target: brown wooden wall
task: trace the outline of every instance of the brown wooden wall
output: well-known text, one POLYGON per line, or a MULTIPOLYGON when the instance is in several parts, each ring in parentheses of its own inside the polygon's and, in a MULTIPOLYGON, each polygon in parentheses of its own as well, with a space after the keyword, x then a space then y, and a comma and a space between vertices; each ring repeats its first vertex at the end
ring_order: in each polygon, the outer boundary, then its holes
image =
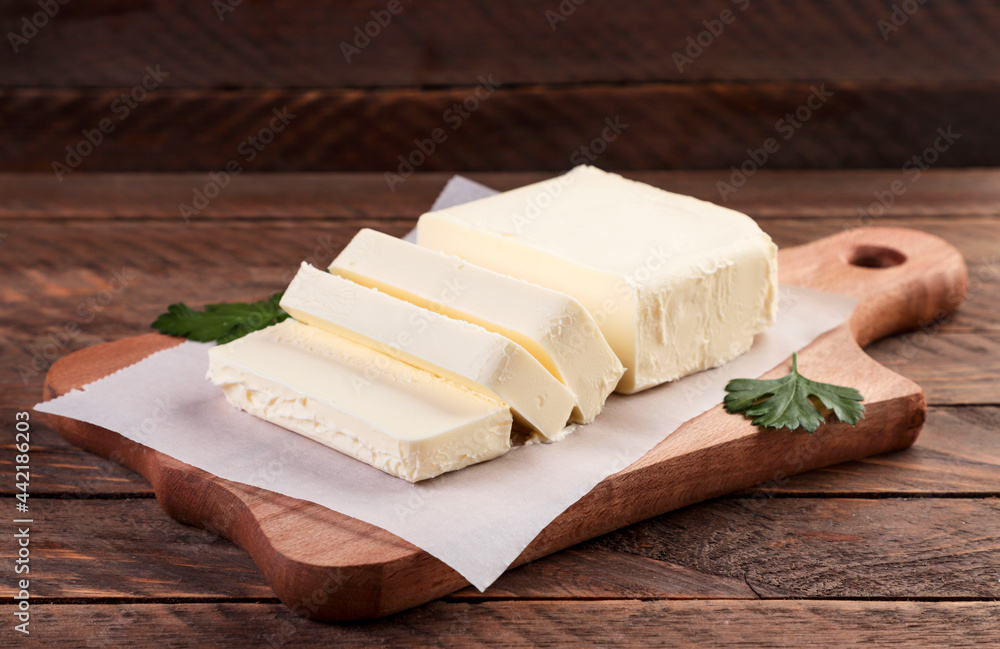
POLYGON ((56 161, 75 171, 167 171, 223 169, 231 159, 245 171, 394 171, 417 147, 413 140, 439 139, 419 170, 557 170, 586 158, 579 149, 605 133, 615 140, 597 142, 597 163, 606 168, 717 168, 740 164, 771 137, 778 146, 765 163, 770 168, 897 167, 934 145, 940 128, 959 135, 950 142, 938 138, 934 166, 1000 165, 1000 3, 983 0, 624 0, 172 0, 21 0, 0 2, 0 170, 50 170, 56 161), (285 108, 296 117, 259 152, 246 139, 269 125, 273 109, 285 108), (347 61, 342 50, 372 18, 372 10, 392 19, 347 61), (797 127, 783 117, 810 102, 809 119, 797 127), (482 77, 500 86, 474 95, 482 77), (462 114, 448 109, 465 100, 476 109, 462 114), (685 51, 701 32, 702 50, 685 51), (678 66, 674 53, 697 55, 678 66), (33 15, 42 28, 24 28, 33 15), (146 68, 167 73, 155 81, 146 68), (617 118, 619 134, 605 127, 617 118), (88 147, 83 131, 100 144, 88 147))

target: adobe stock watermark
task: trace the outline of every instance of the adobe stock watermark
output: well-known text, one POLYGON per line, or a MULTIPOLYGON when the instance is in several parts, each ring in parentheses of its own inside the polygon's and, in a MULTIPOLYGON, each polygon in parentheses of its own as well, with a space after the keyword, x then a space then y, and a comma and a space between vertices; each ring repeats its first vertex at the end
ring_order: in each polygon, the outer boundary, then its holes
POLYGON ((617 115, 613 118, 605 118, 603 128, 600 135, 573 152, 568 159, 573 166, 591 163, 607 150, 608 146, 613 142, 630 126, 622 122, 620 116, 617 115))
MULTIPOLYGON (((348 579, 348 573, 339 566, 335 568, 326 568, 324 581, 313 588, 305 595, 288 605, 291 611, 302 617, 308 617, 316 612, 329 601, 332 595, 336 594, 348 579)), ((267 625, 267 632, 261 637, 269 646, 275 649, 282 647, 291 642, 298 632, 301 625, 304 621, 295 617, 284 616, 280 622, 267 625)))
MULTIPOLYGON (((728 183, 724 181, 717 181, 716 188, 723 202, 727 201, 729 196, 747 183, 759 169, 766 165, 771 155, 780 150, 781 144, 777 138, 769 137, 757 148, 746 149, 747 157, 739 166, 734 165, 730 166, 731 174, 728 183)), ((811 92, 805 101, 793 111, 776 121, 773 129, 785 141, 789 140, 814 116, 815 112, 823 107, 835 93, 825 90, 825 84, 811 86, 811 92)))
MULTIPOLYGON (((784 466, 774 471, 771 478, 757 483, 749 495, 738 499, 738 503, 741 508, 752 513, 761 513, 784 487, 790 482, 791 477, 812 469, 816 458, 827 442, 836 437, 838 427, 826 425, 820 427, 815 433, 801 436, 798 444, 790 448, 783 457, 784 466)), ((746 521, 737 514, 734 522, 742 525, 746 521)))
POLYGON ((904 178, 894 179, 885 190, 876 190, 872 193, 876 200, 871 203, 865 208, 858 208, 858 224, 864 226, 871 225, 872 221, 885 215, 889 208, 893 206, 898 198, 905 194, 908 189, 921 178, 923 171, 926 171, 939 160, 940 156, 951 148, 953 144, 961 138, 961 134, 952 132, 952 126, 945 128, 937 128, 937 135, 932 144, 918 154, 914 154, 901 168, 904 178))
MULTIPOLYGON (((394 501, 393 510, 399 522, 403 522, 408 518, 415 515, 442 492, 441 483, 432 479, 411 484, 405 502, 394 501)), ((508 410, 501 410, 493 413, 484 424, 477 427, 471 437, 464 442, 466 452, 493 444, 498 437, 511 435, 512 445, 515 439, 512 432, 510 414, 508 410)))
MULTIPOLYGON (((359 397, 366 388, 392 369, 393 357, 400 358, 407 362, 408 349, 415 344, 422 341, 426 344, 428 330, 432 324, 432 319, 440 316, 424 312, 414 312, 406 318, 406 322, 394 323, 395 336, 382 338, 377 341, 388 348, 387 353, 377 355, 374 361, 366 364, 362 371, 351 376, 350 384, 359 397)), ((443 310, 456 302, 468 288, 467 284, 456 278, 443 281, 431 302, 443 310)), ((327 307, 339 314, 347 314, 358 309, 356 301, 352 295, 349 300, 327 301, 327 307)))
POLYGON ((82 129, 83 138, 74 146, 66 145, 66 155, 63 161, 53 161, 51 165, 58 181, 62 182, 64 176, 71 173, 90 155, 97 150, 110 134, 114 132, 120 123, 124 122, 147 97, 149 93, 159 87, 170 74, 161 70, 159 63, 155 67, 149 66, 145 67, 146 74, 140 83, 111 102, 109 110, 115 118, 107 117, 100 120, 94 129, 82 129))
POLYGON ((62 5, 66 5, 71 0, 38 0, 37 4, 42 9, 29 16, 22 16, 19 33, 8 32, 7 37, 15 54, 19 53, 21 46, 25 45, 39 33, 59 12, 62 5))
MULTIPOLYGON (((571 175, 564 174, 541 184, 540 190, 533 196, 527 199, 520 208, 509 215, 515 233, 521 234, 538 220, 544 212, 562 192, 565 187, 574 183, 571 175)), ((630 125, 623 122, 618 114, 614 118, 604 118, 604 127, 599 135, 572 152, 569 157, 569 162, 575 166, 593 163, 630 125)))
POLYGON ((240 157, 230 159, 221 171, 209 172, 208 179, 203 186, 192 188, 192 198, 190 203, 178 203, 178 210, 185 223, 190 224, 191 217, 200 215, 221 192, 230 185, 232 179, 243 172, 243 164, 252 163, 267 146, 274 141, 276 135, 284 130, 297 114, 289 113, 286 105, 279 109, 273 108, 269 123, 239 143, 236 150, 240 157))
POLYGON ((212 5, 221 23, 227 16, 234 11, 236 7, 242 4, 243 0, 213 0, 212 5))
POLYGON ((76 312, 77 319, 68 321, 49 334, 45 340, 32 346, 28 350, 32 355, 29 365, 21 364, 16 369, 23 384, 28 384, 46 370, 83 331, 81 325, 91 324, 102 311, 108 307, 120 293, 126 289, 138 276, 135 270, 128 268, 113 272, 102 290, 84 299, 77 305, 76 312))
MULTIPOLYGON (((352 43, 341 41, 339 47, 347 63, 351 63, 353 58, 358 55, 371 44, 374 39, 381 35, 383 29, 389 26, 394 17, 402 13, 405 8, 401 0, 389 0, 383 9, 374 9, 369 12, 373 19, 361 25, 355 26, 352 43)), ((413 0, 407 0, 408 4, 413 0)))
POLYGON ((545 11, 544 15, 552 31, 556 31, 559 25, 567 20, 576 10, 580 6, 584 4, 587 0, 561 0, 555 11, 549 8, 545 11))
POLYGON ((903 0, 902 2, 893 4, 888 18, 881 18, 877 20, 876 24, 884 40, 888 42, 891 34, 897 31, 907 23, 911 16, 917 13, 922 6, 926 4, 927 0, 903 0))
MULTIPOLYGON (((737 15, 733 9, 727 7, 720 12, 716 18, 707 19, 701 22, 705 29, 692 36, 688 36, 686 40, 686 46, 683 51, 676 51, 671 55, 678 72, 683 73, 686 66, 690 65, 715 43, 716 39, 721 36, 727 26, 731 25, 736 21, 737 15)), ((750 5, 750 0, 730 0, 740 12, 744 12, 750 5)))
MULTIPOLYGON (((729 369, 726 363, 713 368, 709 368, 680 379, 688 405, 693 403, 711 389, 720 393, 719 401, 724 397, 724 387, 728 380, 724 380, 729 369)), ((729 349, 729 357, 734 358, 746 352, 743 341, 756 337, 760 333, 753 322, 742 322, 738 331, 739 335, 734 337, 729 349)), ((776 306, 779 319, 801 302, 802 294, 788 289, 783 286, 779 286, 776 306)))
MULTIPOLYGON (((315 245, 311 254, 301 261, 318 268, 325 268, 329 266, 331 261, 338 255, 343 246, 332 234, 318 235, 314 239, 315 245)), ((299 266, 291 266, 281 275, 281 284, 287 286, 298 272, 299 266)))
MULTIPOLYGON (((399 163, 395 172, 384 172, 384 178, 390 190, 394 192, 397 185, 404 182, 438 150, 439 146, 448 140, 449 134, 443 127, 436 127, 426 137, 414 139, 414 147, 408 154, 396 156, 399 163)), ((480 108, 482 103, 493 95, 496 90, 502 86, 502 82, 495 80, 492 73, 478 76, 479 85, 460 102, 456 102, 442 113, 442 120, 452 131, 456 131, 480 108)))

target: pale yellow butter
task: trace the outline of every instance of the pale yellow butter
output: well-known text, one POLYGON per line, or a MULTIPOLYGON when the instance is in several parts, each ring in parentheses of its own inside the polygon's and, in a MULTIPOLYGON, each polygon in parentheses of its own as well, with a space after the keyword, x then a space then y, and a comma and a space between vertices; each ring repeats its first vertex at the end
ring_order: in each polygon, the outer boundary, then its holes
POLYGON ((517 420, 552 442, 561 438, 575 403, 573 394, 521 346, 507 338, 478 326, 442 315, 303 263, 298 273, 286 290, 280 304, 293 318, 318 328, 323 328, 373 347, 383 353, 442 376, 508 404, 517 420))
POLYGON ((775 321, 777 297, 777 249, 769 237, 746 215, 714 204, 666 191, 583 165, 560 177, 421 216, 417 229, 418 245, 461 257, 472 263, 568 294, 586 307, 627 370, 617 389, 629 394, 721 364, 749 350, 756 335, 775 321))
POLYGON ((362 229, 330 265, 330 272, 436 312, 477 325, 508 338, 525 348, 573 392, 576 400, 572 421, 587 424, 595 418, 625 370, 587 310, 575 299, 563 293, 486 269, 454 256, 427 249, 373 230, 362 229))
POLYGON ((208 378, 221 387, 230 404, 262 419, 272 422, 413 483, 500 456, 509 450, 512 419, 507 405, 333 333, 289 320, 210 350, 208 378))

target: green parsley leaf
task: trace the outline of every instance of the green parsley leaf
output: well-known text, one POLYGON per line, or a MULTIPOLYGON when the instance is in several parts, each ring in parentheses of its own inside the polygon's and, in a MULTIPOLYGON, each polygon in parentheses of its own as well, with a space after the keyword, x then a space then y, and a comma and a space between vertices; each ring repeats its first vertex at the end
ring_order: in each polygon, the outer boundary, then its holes
POLYGON ((793 430, 802 427, 812 434, 825 419, 825 412, 832 411, 839 420, 854 426, 864 414, 863 396, 854 388, 816 382, 805 378, 799 374, 797 367, 797 354, 793 354, 792 372, 783 378, 770 380, 748 379, 734 379, 724 387, 728 393, 724 400, 724 406, 728 413, 742 412, 752 418, 752 423, 760 427, 793 430), (822 413, 816 406, 817 401, 826 411, 822 413))
POLYGON ((201 342, 209 342, 214 341, 223 344, 285 320, 289 315, 279 307, 279 302, 283 294, 278 292, 267 299, 251 303, 226 303, 206 305, 202 311, 195 310, 183 303, 176 303, 169 306, 167 312, 162 314, 151 324, 152 328, 165 334, 182 337, 201 342))

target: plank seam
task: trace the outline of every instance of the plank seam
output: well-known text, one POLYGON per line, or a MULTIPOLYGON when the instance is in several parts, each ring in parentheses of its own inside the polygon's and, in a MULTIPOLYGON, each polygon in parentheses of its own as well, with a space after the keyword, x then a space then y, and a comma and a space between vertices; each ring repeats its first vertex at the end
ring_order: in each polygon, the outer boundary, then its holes
MULTIPOLYGON (((85 605, 117 605, 128 604, 149 605, 172 604, 217 604, 230 603, 253 604, 282 604, 278 598, 202 597, 163 597, 159 598, 123 597, 32 597, 33 604, 62 606, 85 605)), ((695 601, 699 602, 716 601, 733 601, 740 602, 757 601, 735 597, 674 597, 666 596, 620 597, 556 596, 550 597, 530 596, 526 597, 506 596, 491 597, 487 595, 465 597, 452 595, 435 600, 447 603, 459 603, 472 604, 498 602, 625 602, 629 601, 644 602, 667 601, 672 602, 695 601)), ((936 596, 870 596, 790 597, 764 596, 758 601, 833 602, 919 602, 932 603, 967 602, 1000 603, 1000 598, 965 596, 940 597, 936 596)), ((13 598, 5 598, 0 605, 13 606, 17 603, 13 598)))
MULTIPOLYGON (((883 89, 886 83, 879 80, 822 76, 810 77, 736 79, 724 78, 685 78, 611 79, 604 80, 532 82, 524 81, 502 82, 503 91, 563 91, 605 89, 642 89, 658 87, 704 87, 751 88, 763 86, 783 87, 825 83, 845 89, 883 89)), ((163 86, 157 89, 157 94, 188 93, 212 94, 220 96, 254 93, 291 94, 362 92, 374 95, 416 92, 472 92, 482 84, 394 84, 380 85, 358 84, 343 84, 334 86, 312 85, 293 85, 271 86, 237 85, 223 87, 176 85, 163 86)), ((905 79, 892 82, 894 87, 905 90, 917 90, 952 91, 971 88, 980 90, 1000 88, 1000 81, 989 79, 956 80, 952 79, 926 80, 905 79)), ((48 85, 0 84, 0 97, 24 92, 77 94, 85 93, 128 92, 130 87, 118 85, 48 85)))
MULTIPOLYGON (((171 597, 152 597, 148 598, 136 597, 40 597, 32 595, 31 599, 32 604, 75 605, 105 604, 109 605, 132 604, 175 604, 188 603, 192 604, 211 603, 244 603, 281 604, 280 600, 276 597, 171 597)), ((16 605, 17 601, 12 598, 7 598, 1 601, 0 605, 16 605)))
POLYGON ((756 493, 765 493, 768 498, 783 499, 799 498, 828 499, 886 500, 897 499, 952 499, 957 500, 980 499, 992 499, 1000 497, 1000 491, 976 492, 896 492, 892 491, 880 492, 795 492, 769 491, 765 489, 729 494, 718 497, 718 501, 736 501, 745 499, 756 493))
MULTIPOLYGON (((523 597, 509 596, 491 596, 484 594, 476 596, 447 596, 436 600, 451 603, 479 603, 509 601, 538 602, 589 602, 612 601, 616 602, 627 601, 647 602, 664 601, 726 601, 749 602, 758 600, 737 597, 647 596, 634 597, 624 596, 619 597, 609 596, 598 597, 594 596, 554 596, 550 597, 534 596, 523 597)), ((760 595, 760 601, 831 602, 957 602, 969 602, 1000 603, 1000 598, 992 597, 964 596, 837 596, 787 597, 760 595)))

